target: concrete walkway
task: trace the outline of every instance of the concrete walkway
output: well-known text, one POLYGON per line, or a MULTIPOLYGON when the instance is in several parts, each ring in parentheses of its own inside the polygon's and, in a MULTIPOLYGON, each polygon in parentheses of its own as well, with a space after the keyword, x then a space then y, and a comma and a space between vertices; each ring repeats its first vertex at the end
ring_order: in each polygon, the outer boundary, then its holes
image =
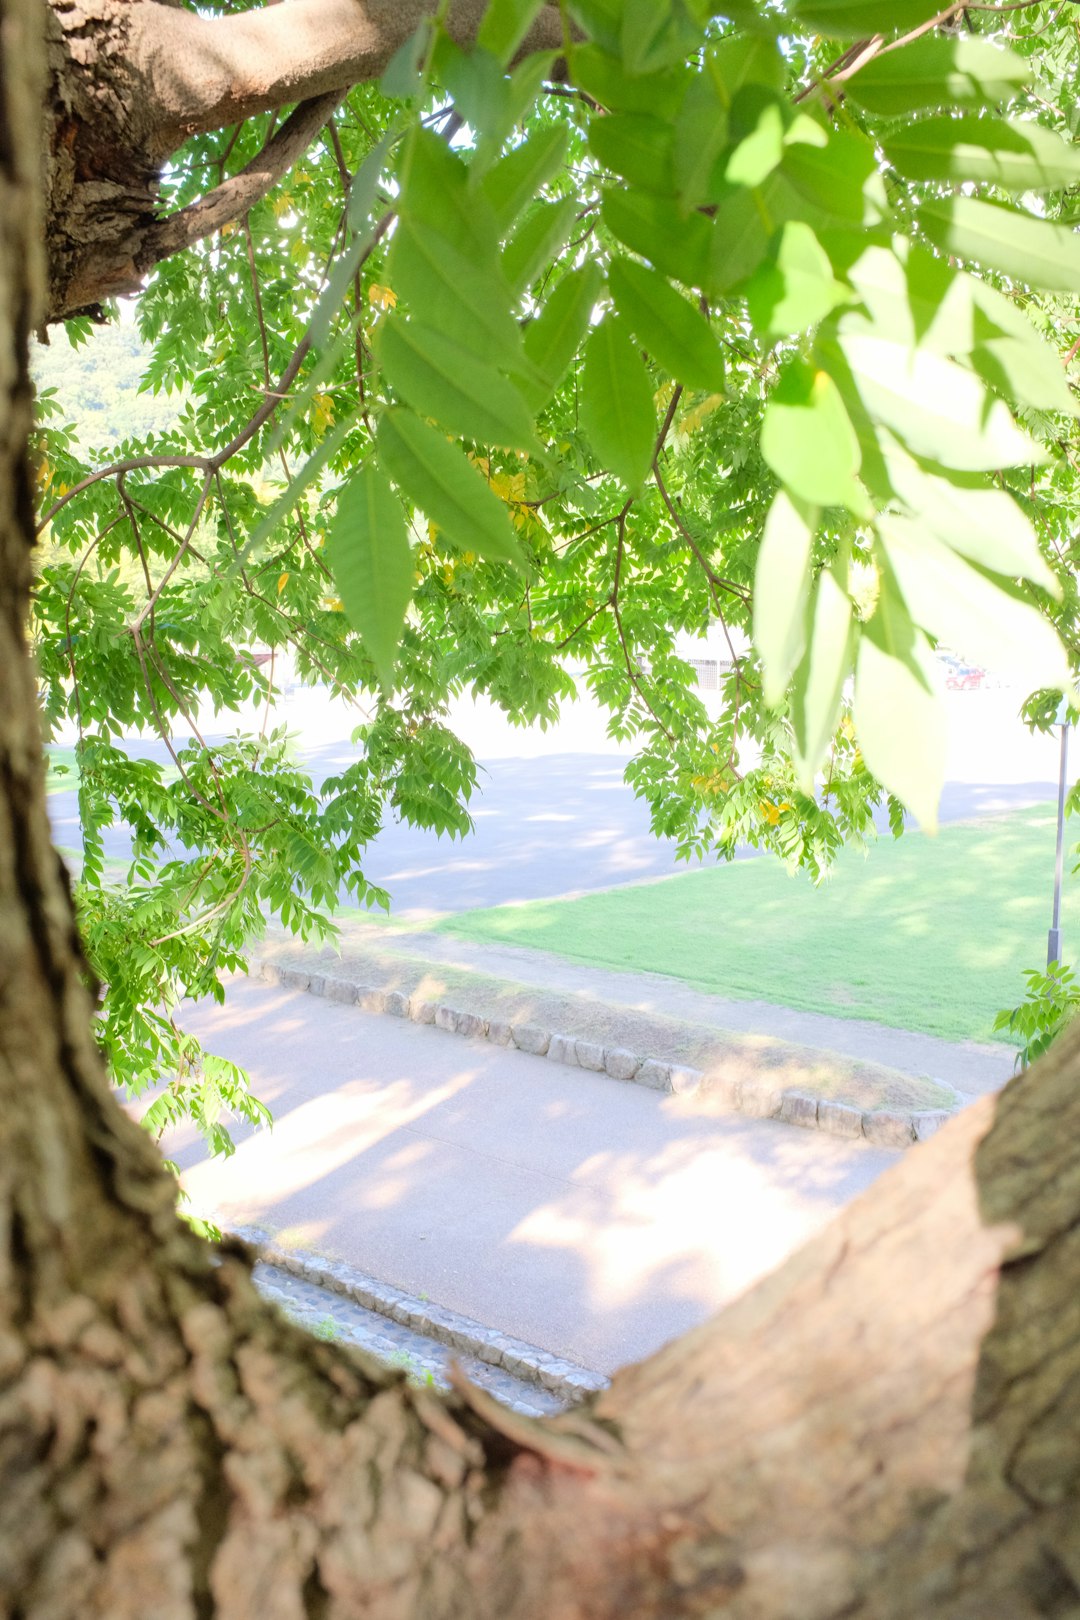
POLYGON ((1013 1073, 1014 1048, 1003 1043, 953 1042, 934 1036, 894 1028, 870 1021, 799 1010, 759 1000, 730 999, 695 990, 678 979, 662 975, 595 968, 526 947, 482 944, 423 929, 387 929, 365 922, 361 914, 342 914, 341 959, 347 963, 350 944, 360 944, 392 956, 396 950, 436 963, 563 993, 741 1033, 764 1035, 796 1045, 827 1050, 851 1058, 884 1064, 906 1074, 945 1081, 968 1099, 1000 1088, 1013 1073))
POLYGON ((247 1066, 255 1090, 275 1114, 273 1130, 238 1134, 238 1152, 229 1160, 208 1160, 191 1126, 175 1133, 163 1145, 181 1167, 195 1208, 230 1224, 258 1225, 297 1245, 341 1258, 384 1280, 602 1373, 639 1358, 698 1323, 771 1269, 895 1161, 897 1154, 780 1124, 719 1113, 709 1099, 681 1099, 415 1024, 240 980, 231 984, 227 1006, 187 1008, 183 1021, 210 1049, 247 1066))

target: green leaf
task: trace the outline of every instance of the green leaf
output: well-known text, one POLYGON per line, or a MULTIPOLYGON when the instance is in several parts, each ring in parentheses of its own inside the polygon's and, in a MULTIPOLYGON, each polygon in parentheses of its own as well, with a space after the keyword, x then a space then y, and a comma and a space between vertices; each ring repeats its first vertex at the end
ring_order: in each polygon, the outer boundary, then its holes
MULTIPOLYGON (((839 322, 840 333, 884 338, 912 347, 916 345, 952 356, 965 356, 981 378, 1008 397, 1039 410, 1053 410, 1075 416, 1077 409, 1058 354, 1037 333, 1019 307, 988 283, 952 267, 923 248, 900 242, 897 251, 874 245, 863 251, 846 272, 867 311, 846 313, 839 322)), ((837 245, 835 233, 824 233, 829 249, 837 245)))
MULTIPOLYGON (((968 354, 974 342, 974 281, 925 249, 897 238, 889 247, 871 244, 845 270, 867 313, 856 311, 843 315, 838 326, 842 334, 852 333, 884 338, 912 348, 919 346, 949 355, 968 354)), ((837 241, 833 232, 822 234, 823 245, 832 251, 837 241)))
POLYGON ((429 36, 430 22, 426 17, 394 53, 383 72, 379 84, 381 94, 390 99, 409 99, 421 89, 420 69, 429 36))
POLYGON ((524 340, 525 352, 537 371, 546 381, 546 385, 527 383, 523 385, 526 397, 534 409, 539 409, 552 395, 581 343, 600 292, 601 272, 594 260, 566 274, 555 286, 538 317, 526 328, 524 340))
POLYGON ((767 705, 774 708, 782 698, 790 678, 803 655, 806 646, 807 614, 811 583, 811 561, 814 533, 819 515, 817 509, 794 503, 782 489, 774 498, 765 524, 757 560, 753 600, 753 637, 763 664, 763 696, 767 705))
POLYGON ((887 198, 872 144, 866 137, 833 130, 825 147, 799 141, 785 145, 780 171, 803 205, 823 219, 833 218, 861 225, 872 225, 885 216, 888 210, 887 198))
POLYGON ((918 222, 928 238, 946 254, 999 270, 1033 287, 1052 290, 1074 291, 1080 282, 1080 238, 1070 228, 1034 217, 1012 207, 962 196, 924 203, 918 211, 918 222))
POLYGON ((787 69, 776 39, 761 33, 739 32, 716 42, 708 48, 705 59, 705 70, 723 105, 730 109, 742 88, 752 85, 782 93, 786 85, 787 69))
POLYGON ((491 53, 504 66, 510 62, 524 39, 542 5, 544 0, 489 0, 477 36, 477 45, 491 53))
POLYGON ((902 117, 929 107, 994 106, 1011 100, 1032 78, 1031 64, 1015 53, 983 38, 930 34, 910 43, 900 50, 875 56, 843 85, 847 98, 872 113, 888 117, 902 117))
POLYGON ((935 0, 894 0, 884 16, 877 0, 796 0, 790 11, 791 17, 801 25, 837 39, 856 39, 869 38, 881 31, 906 33, 933 16, 940 9, 935 0))
POLYGON ((589 122, 588 141, 590 149, 602 166, 645 191, 654 191, 669 198, 674 190, 674 175, 672 159, 674 133, 670 124, 648 114, 616 112, 593 116, 589 122))
POLYGON ((366 157, 357 170, 350 187, 347 208, 347 220, 350 230, 359 233, 369 220, 374 210, 378 194, 378 188, 392 145, 388 136, 384 136, 366 157))
POLYGON ((396 407, 383 412, 375 438, 379 463, 429 520, 435 523, 460 550, 472 550, 492 560, 508 562, 520 570, 524 565, 506 507, 460 449, 438 431, 404 408, 396 407))
POLYGON ((645 366, 621 323, 609 315, 593 330, 586 344, 581 411, 583 429, 602 465, 617 475, 632 493, 637 491, 649 472, 655 443, 656 425, 652 386, 645 366))
POLYGON ((890 479, 897 494, 926 530, 966 557, 985 568, 1013 578, 1025 578, 1060 597, 1061 586, 1040 552, 1034 527, 1013 498, 1003 491, 986 487, 984 479, 959 474, 949 478, 918 464, 885 434, 884 447, 890 479))
POLYGON ((1014 400, 1037 410, 1058 412, 1076 417, 1080 410, 1067 382, 1061 357, 1037 332, 1020 309, 994 287, 973 277, 964 277, 970 282, 974 307, 971 362, 986 382, 1014 400))
POLYGON ((511 287, 518 293, 523 292, 557 254, 568 238, 578 216, 579 202, 572 196, 549 202, 538 202, 523 218, 508 242, 502 254, 502 268, 511 287))
POLYGON ((810 226, 802 222, 792 220, 781 229, 773 260, 759 268, 745 288, 751 318, 757 330, 771 336, 783 336, 807 330, 850 295, 833 277, 831 264, 810 226))
POLYGON ((855 632, 850 599, 831 569, 824 569, 819 576, 813 592, 807 623, 806 639, 807 651, 796 668, 791 695, 791 718, 795 744, 794 757, 800 788, 809 795, 814 791, 814 777, 828 749, 841 711, 844 683, 850 673, 855 632))
POLYGON ((480 267, 435 232, 404 219, 399 222, 388 262, 388 274, 395 291, 429 324, 468 347, 483 349, 489 359, 510 370, 522 364, 520 329, 510 311, 513 296, 500 267, 480 267))
POLYGON ((619 190, 606 189, 603 194, 602 215, 604 222, 619 241, 673 279, 695 288, 707 287, 713 226, 705 216, 696 212, 684 217, 675 201, 657 195, 629 189, 619 190))
POLYGON ((419 125, 414 125, 405 141, 399 171, 401 190, 398 213, 416 229, 445 241, 460 255, 482 269, 494 268, 499 236, 495 216, 485 196, 469 183, 469 169, 441 138, 419 125))
POLYGON ((728 185, 753 187, 761 184, 780 163, 783 155, 784 118, 780 103, 770 95, 756 107, 749 131, 738 140, 730 153, 724 172, 724 178, 728 185))
POLYGON ((620 54, 627 71, 634 76, 647 73, 652 65, 652 54, 671 22, 671 0, 623 0, 620 42, 620 54))
POLYGON ((941 115, 908 124, 883 138, 882 144, 886 157, 900 172, 916 180, 971 181, 993 184, 1008 191, 1053 190, 1070 186, 1080 179, 1080 153, 1054 132, 1033 123, 982 117, 941 115))
POLYGON ((953 361, 923 349, 916 350, 868 335, 843 333, 838 344, 851 369, 860 398, 872 418, 890 427, 914 453, 926 456, 960 470, 977 471, 1045 461, 1045 452, 1017 426, 1006 404, 990 395, 980 379, 953 361))
POLYGON ((724 363, 722 351, 706 319, 657 271, 621 256, 612 260, 607 280, 618 310, 640 342, 660 365, 687 387, 712 391, 724 390, 724 363))
POLYGON ((622 19, 620 40, 621 56, 629 73, 643 75, 680 62, 701 43, 701 20, 689 15, 683 0, 630 0, 622 0, 622 19))
POLYGON ((1036 607, 1002 579, 973 566, 911 519, 886 515, 878 523, 881 542, 913 620, 941 642, 995 671, 1014 675, 1030 690, 1045 688, 1068 690, 1070 676, 1068 657, 1053 626, 1036 607))
POLYGON ((520 60, 509 75, 509 106, 512 122, 521 124, 532 110, 537 97, 545 81, 551 79, 558 56, 557 51, 532 52, 520 60))
POLYGON ((496 56, 481 48, 463 51, 446 36, 441 35, 433 66, 453 98, 456 107, 472 129, 501 143, 513 122, 510 100, 510 86, 502 64, 496 56))
POLYGON ((388 317, 379 324, 374 351, 390 383, 405 402, 422 415, 433 417, 452 433, 484 443, 525 450, 542 457, 544 451, 533 431, 531 415, 518 390, 500 373, 453 340, 415 320, 388 317))
POLYGON ((573 81, 600 105, 611 110, 643 113, 669 120, 675 118, 691 75, 683 69, 669 70, 642 75, 630 75, 618 59, 592 42, 573 48, 570 59, 573 81))
POLYGON ((758 267, 766 257, 771 239, 779 222, 772 216, 768 202, 774 182, 771 178, 764 188, 726 188, 717 195, 708 263, 705 275, 695 283, 715 296, 725 296, 740 286, 758 267))
POLYGON ((538 130, 500 159, 484 177, 481 188, 491 207, 500 230, 505 230, 564 162, 568 140, 568 131, 565 125, 555 124, 538 130))
POLYGON ((568 11, 590 39, 596 41, 605 51, 618 55, 621 47, 622 0, 568 0, 568 11))
POLYGON ((339 494, 336 512, 325 542, 325 559, 332 573, 348 619, 361 636, 385 692, 390 690, 397 649, 413 587, 413 563, 402 506, 386 478, 370 463, 351 477, 339 494))
POLYGON ((673 175, 680 201, 686 210, 711 200, 714 181, 722 179, 722 157, 728 142, 728 112, 708 74, 698 74, 693 77, 675 123, 672 156, 673 175))
POLYGON ((858 442, 835 383, 827 373, 796 362, 788 366, 774 390, 765 411, 761 431, 761 452, 767 464, 792 494, 811 504, 846 506, 859 514, 866 509, 866 498, 854 479, 861 463, 858 442))
POLYGON ((928 831, 936 828, 938 804, 945 773, 946 732, 945 713, 936 689, 937 674, 934 656, 927 638, 915 627, 899 593, 885 575, 874 616, 863 626, 856 665, 854 715, 858 739, 867 767, 886 788, 910 808, 928 831))

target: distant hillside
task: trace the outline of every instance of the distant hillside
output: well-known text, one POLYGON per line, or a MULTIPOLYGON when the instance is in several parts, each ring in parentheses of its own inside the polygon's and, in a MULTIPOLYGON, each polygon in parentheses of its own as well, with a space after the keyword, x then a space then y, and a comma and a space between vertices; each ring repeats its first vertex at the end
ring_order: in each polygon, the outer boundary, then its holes
POLYGON ((55 425, 70 424, 76 428, 81 445, 86 449, 105 447, 131 437, 168 429, 177 423, 182 406, 182 397, 137 392, 149 355, 132 323, 115 323, 98 328, 82 346, 74 349, 62 328, 53 329, 50 345, 33 344, 30 364, 38 391, 55 389, 61 414, 49 418, 55 425))

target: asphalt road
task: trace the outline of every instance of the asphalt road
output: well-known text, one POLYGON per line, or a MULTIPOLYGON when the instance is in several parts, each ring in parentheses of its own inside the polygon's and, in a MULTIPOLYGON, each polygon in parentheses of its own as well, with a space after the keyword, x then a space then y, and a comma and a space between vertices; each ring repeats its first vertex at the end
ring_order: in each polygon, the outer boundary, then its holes
MULTIPOLYGON (((613 754, 557 753, 543 756, 491 758, 483 762, 479 788, 471 806, 476 831, 464 841, 453 841, 401 824, 389 823, 371 846, 365 870, 370 880, 390 890, 395 914, 418 919, 440 913, 571 894, 686 870, 672 841, 656 838, 650 829, 647 807, 622 780, 625 758, 613 754)), ((1054 779, 1001 782, 957 781, 947 783, 940 807, 943 823, 1051 801, 1057 791, 1054 779)), ((61 848, 78 849, 80 840, 75 792, 50 794, 49 807, 56 840, 61 848)), ((317 780, 333 773, 352 753, 341 745, 323 745, 307 751, 306 758, 317 780)), ((106 855, 124 861, 130 848, 123 829, 105 829, 106 855)), ((162 745, 139 744, 139 752, 166 758, 162 745)))

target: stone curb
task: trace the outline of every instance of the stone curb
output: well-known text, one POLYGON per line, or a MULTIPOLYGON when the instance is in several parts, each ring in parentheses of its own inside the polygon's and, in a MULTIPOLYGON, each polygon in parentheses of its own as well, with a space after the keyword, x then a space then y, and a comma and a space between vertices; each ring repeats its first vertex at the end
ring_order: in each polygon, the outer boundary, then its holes
POLYGON ((346 1296, 367 1309, 460 1352, 474 1357, 571 1402, 609 1387, 607 1377, 483 1325, 460 1314, 382 1282, 352 1266, 308 1251, 282 1249, 262 1229, 236 1226, 228 1234, 257 1247, 261 1260, 328 1290, 346 1296))
POLYGON ((365 985, 340 977, 287 966, 262 958, 250 959, 251 975, 271 984, 301 990, 367 1011, 402 1017, 460 1035, 480 1038, 530 1054, 676 1095, 709 1092, 734 1111, 753 1118, 773 1118, 794 1126, 819 1130, 848 1139, 862 1139, 878 1147, 905 1148, 932 1137, 953 1114, 944 1108, 907 1113, 890 1110, 863 1111, 850 1105, 761 1082, 733 1079, 643 1056, 622 1047, 607 1047, 527 1023, 513 1024, 485 1018, 453 1007, 365 985))

